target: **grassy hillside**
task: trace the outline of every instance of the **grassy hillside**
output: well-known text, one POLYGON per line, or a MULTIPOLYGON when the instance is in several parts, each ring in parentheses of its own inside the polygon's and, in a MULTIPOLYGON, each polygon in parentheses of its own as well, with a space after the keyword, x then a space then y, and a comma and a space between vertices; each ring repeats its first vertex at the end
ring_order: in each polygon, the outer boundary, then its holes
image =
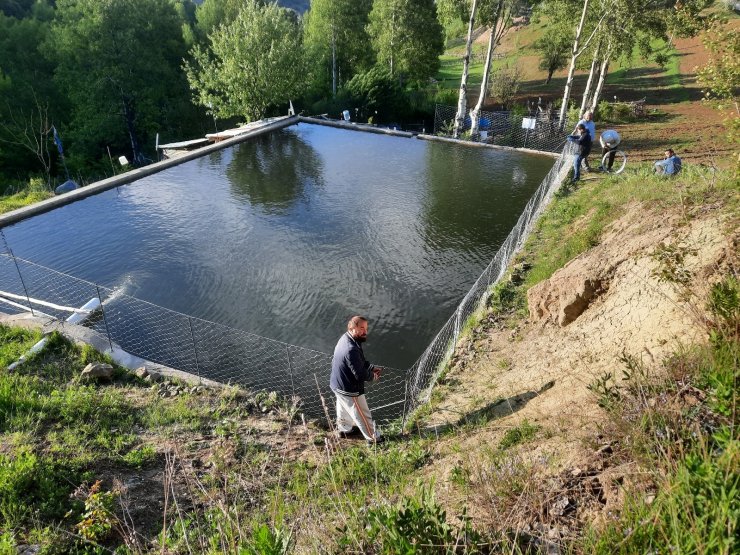
MULTIPOLYGON (((606 96, 649 98, 649 114, 640 120, 597 120, 598 129, 613 125, 621 131, 630 160, 623 175, 586 174, 578 186, 562 186, 504 280, 492 290, 488 303, 471 319, 428 404, 417 413, 408 429, 386 428, 387 443, 369 449, 363 441, 336 439, 330 418, 306 422, 293 402, 267 392, 204 388, 171 380, 141 379, 118 367, 110 381, 82 381, 81 368, 106 357, 54 334, 46 348, 12 373, 4 369, 40 338, 40 332, 18 327, 18 320, 0 324, 0 553, 188 553, 586 553, 738 553, 740 439, 738 435, 737 393, 740 374, 740 215, 736 173, 723 167, 736 147, 722 139, 721 114, 700 103, 691 67, 705 57, 697 40, 677 41, 665 69, 647 64, 614 68, 606 96), (577 319, 565 326, 536 313, 534 291, 555 310, 588 281, 595 291, 577 319), (654 177, 651 166, 669 144, 689 163, 676 179, 654 177)), ((534 55, 528 46, 542 29, 533 25, 511 35, 503 47, 531 71, 534 55)), ((541 72, 529 74, 521 99, 560 94, 562 82, 543 88, 541 72)), ((460 44, 447 52, 440 77, 452 92, 460 44)))

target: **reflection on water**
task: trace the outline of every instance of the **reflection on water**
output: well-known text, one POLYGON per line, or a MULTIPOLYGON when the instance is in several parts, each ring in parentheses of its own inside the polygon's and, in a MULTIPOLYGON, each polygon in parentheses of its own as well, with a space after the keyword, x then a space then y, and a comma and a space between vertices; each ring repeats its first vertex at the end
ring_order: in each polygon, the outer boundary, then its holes
POLYGON ((126 293, 181 312, 279 340, 330 353, 349 316, 359 312, 370 317, 370 337, 365 351, 373 361, 402 368, 413 363, 493 256, 552 163, 550 158, 377 135, 302 124, 198 159, 5 228, 9 244, 19 256, 109 287, 126 286, 126 293))
POLYGON ((242 195, 254 206, 262 206, 267 213, 285 213, 299 196, 304 195, 304 189, 322 185, 322 168, 321 159, 313 148, 295 133, 274 133, 260 136, 251 141, 244 143, 236 150, 232 159, 226 167, 226 174, 236 195, 242 195))
MULTIPOLYGON (((511 227, 510 216, 514 206, 524 206, 532 193, 532 181, 528 177, 528 170, 520 155, 504 151, 481 151, 475 148, 463 148, 447 143, 431 143, 427 149, 428 179, 427 194, 423 212, 424 232, 431 248, 435 250, 453 248, 462 251, 475 252, 475 256, 486 256, 490 251, 492 238, 500 236, 501 232, 508 233, 511 227)), ((540 176, 539 165, 535 170, 536 176, 540 176)))

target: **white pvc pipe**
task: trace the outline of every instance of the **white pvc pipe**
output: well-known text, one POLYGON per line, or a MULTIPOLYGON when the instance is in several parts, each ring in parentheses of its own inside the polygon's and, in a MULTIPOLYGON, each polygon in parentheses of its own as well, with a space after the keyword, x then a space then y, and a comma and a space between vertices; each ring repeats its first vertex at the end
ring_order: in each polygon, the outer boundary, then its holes
MULTIPOLYGON (((95 310, 100 307, 100 300, 97 298, 93 298, 79 309, 70 309, 76 312, 66 319, 66 322, 72 324, 80 324, 95 310)), ((31 356, 41 351, 45 346, 48 341, 49 337, 48 335, 44 337, 31 348, 15 362, 8 366, 8 370, 12 371, 24 362, 31 356)))

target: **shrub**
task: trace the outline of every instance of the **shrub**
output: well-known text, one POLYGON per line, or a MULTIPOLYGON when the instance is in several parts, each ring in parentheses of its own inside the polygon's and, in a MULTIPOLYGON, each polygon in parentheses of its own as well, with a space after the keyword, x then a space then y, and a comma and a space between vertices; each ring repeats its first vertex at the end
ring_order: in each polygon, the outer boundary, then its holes
POLYGON ((463 553, 486 553, 479 545, 487 549, 489 545, 480 533, 473 529, 469 517, 464 513, 458 517, 459 524, 455 525, 449 523, 445 512, 436 502, 430 489, 423 488, 415 496, 403 499, 396 505, 383 505, 368 510, 366 518, 366 524, 361 530, 350 533, 345 529, 345 534, 340 540, 340 546, 355 548, 359 547, 362 553, 382 554, 463 553))
POLYGON ((376 66, 366 72, 355 75, 345 86, 344 90, 350 97, 354 106, 359 107, 359 118, 365 118, 372 115, 378 121, 390 122, 403 117, 408 110, 405 94, 398 81, 385 67, 376 66))
POLYGON ((611 103, 602 100, 598 105, 597 111, 599 119, 605 123, 622 123, 635 121, 635 118, 632 106, 628 103, 617 102, 611 103))
POLYGON ((522 77, 521 71, 516 65, 512 67, 507 66, 501 68, 493 74, 489 88, 490 95, 499 102, 506 108, 510 106, 512 102, 517 95, 521 85, 522 77))

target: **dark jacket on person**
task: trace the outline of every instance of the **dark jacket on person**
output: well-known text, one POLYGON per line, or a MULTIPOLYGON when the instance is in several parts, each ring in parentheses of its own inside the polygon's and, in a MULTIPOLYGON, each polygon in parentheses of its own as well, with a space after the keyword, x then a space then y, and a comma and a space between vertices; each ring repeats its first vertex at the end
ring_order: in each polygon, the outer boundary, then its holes
POLYGON ((364 382, 373 380, 373 366, 365 359, 362 347, 347 331, 339 339, 334 351, 330 381, 330 386, 333 391, 349 396, 358 396, 364 394, 364 382))
POLYGON ((587 130, 586 132, 581 135, 572 135, 568 137, 569 140, 579 145, 580 149, 579 153, 581 157, 588 156, 591 150, 592 144, 592 138, 587 130))

